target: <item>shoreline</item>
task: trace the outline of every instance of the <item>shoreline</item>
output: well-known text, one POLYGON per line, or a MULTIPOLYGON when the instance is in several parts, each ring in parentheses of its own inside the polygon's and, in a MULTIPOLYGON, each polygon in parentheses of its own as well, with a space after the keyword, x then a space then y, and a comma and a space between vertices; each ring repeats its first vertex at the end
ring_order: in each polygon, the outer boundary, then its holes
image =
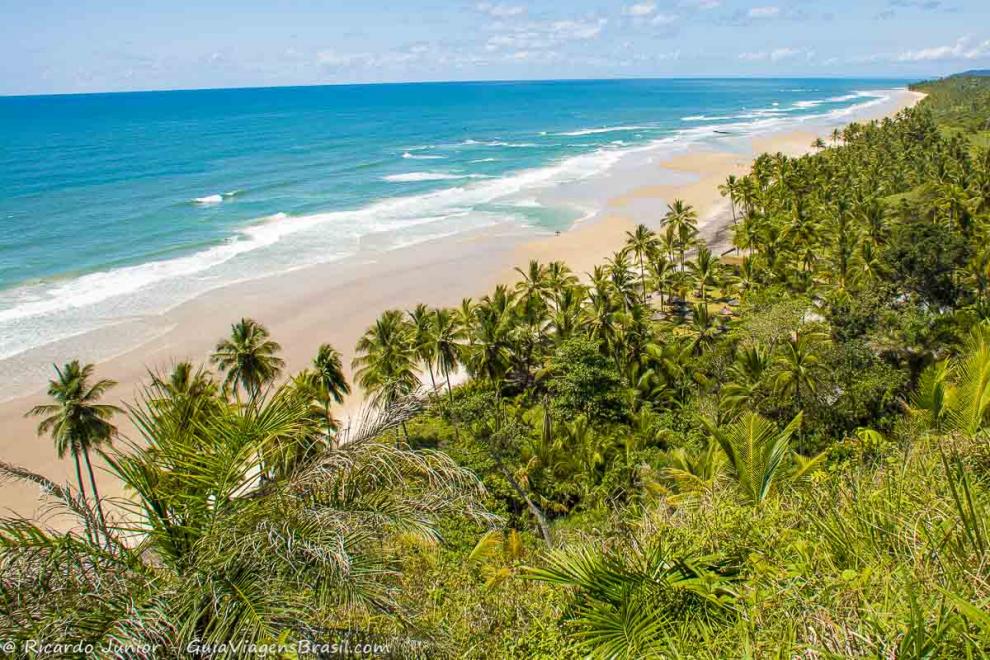
MULTIPOLYGON (((462 298, 483 296, 498 283, 516 281, 515 266, 524 266, 530 259, 565 261, 579 276, 624 244, 626 232, 640 223, 655 226, 668 202, 680 197, 697 209, 701 237, 710 242, 732 221, 728 204, 716 190, 729 174, 743 175, 759 153, 781 151, 793 157, 810 151, 812 140, 838 126, 885 117, 920 101, 922 94, 903 91, 884 102, 851 116, 734 139, 724 150, 717 145, 697 145, 626 174, 636 182, 617 194, 611 194, 592 216, 559 235, 536 236, 517 225, 506 223, 389 251, 370 252, 350 260, 304 267, 294 271, 233 284, 206 292, 169 310, 114 328, 113 332, 145 332, 149 336, 139 346, 97 363, 97 376, 119 382, 107 398, 108 404, 133 401, 149 369, 165 369, 181 359, 204 363, 216 342, 228 334, 230 324, 247 315, 267 325, 282 348, 288 374, 305 367, 321 343, 330 342, 343 354, 347 375, 354 346, 361 333, 387 308, 407 309, 420 302, 433 306, 456 306, 462 298)), ((36 438, 36 419, 24 419, 23 413, 44 398, 44 380, 29 388, 31 393, 0 402, 0 458, 62 481, 71 481, 71 461, 58 461, 48 437, 36 438)), ((40 511, 36 488, 17 483, 0 485, 6 509, 37 519, 40 511)), ((101 471, 96 477, 105 496, 118 496, 112 479, 101 471)), ((357 414, 362 402, 358 394, 345 403, 343 417, 357 414)), ((137 440, 122 418, 117 420, 124 435, 137 440)))

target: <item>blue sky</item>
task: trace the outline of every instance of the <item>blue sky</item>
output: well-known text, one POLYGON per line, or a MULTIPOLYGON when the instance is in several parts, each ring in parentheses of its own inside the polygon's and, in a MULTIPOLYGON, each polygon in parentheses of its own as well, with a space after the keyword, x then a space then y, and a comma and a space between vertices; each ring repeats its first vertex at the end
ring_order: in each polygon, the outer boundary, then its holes
POLYGON ((8 94, 431 80, 524 79, 584 77, 747 75, 774 76, 934 76, 970 68, 990 68, 990 0, 586 0, 496 0, 197 0, 0 0, 0 94, 8 94))

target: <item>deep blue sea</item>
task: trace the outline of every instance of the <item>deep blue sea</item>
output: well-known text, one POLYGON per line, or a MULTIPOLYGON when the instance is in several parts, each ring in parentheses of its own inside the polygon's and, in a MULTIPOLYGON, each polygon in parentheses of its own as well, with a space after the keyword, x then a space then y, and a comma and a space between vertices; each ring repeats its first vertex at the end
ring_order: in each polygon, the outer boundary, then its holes
POLYGON ((699 140, 845 113, 882 99, 884 91, 905 86, 902 80, 729 79, 450 83, 191 91, 0 98, 0 358, 131 315, 159 310, 226 283, 355 255, 367 244, 385 250, 509 220, 539 233, 565 229, 587 211, 562 204, 549 206, 535 200, 540 191, 605 172, 627 151, 655 143, 699 140))

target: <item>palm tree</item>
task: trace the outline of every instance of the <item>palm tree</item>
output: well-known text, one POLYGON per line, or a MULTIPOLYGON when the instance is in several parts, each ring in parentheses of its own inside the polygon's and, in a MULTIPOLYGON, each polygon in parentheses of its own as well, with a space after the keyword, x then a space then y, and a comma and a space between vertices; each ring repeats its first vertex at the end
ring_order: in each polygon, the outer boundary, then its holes
POLYGON ((690 243, 697 233, 697 215, 693 207, 678 199, 668 206, 661 225, 670 228, 676 240, 676 246, 679 256, 679 262, 682 270, 684 266, 684 255, 690 243))
POLYGON ((663 311, 665 304, 665 292, 670 289, 674 273, 674 264, 665 256, 658 253, 649 263, 649 268, 653 286, 655 290, 659 295, 660 301, 660 307, 663 311))
POLYGON ((729 175, 724 184, 719 185, 718 190, 721 195, 729 198, 731 211, 732 215, 733 225, 737 223, 736 208, 736 203, 739 187, 739 181, 735 175, 729 175))
POLYGON ((816 392, 825 370, 818 353, 824 338, 819 333, 794 331, 783 345, 775 360, 776 372, 776 385, 779 393, 786 395, 793 395, 799 408, 802 406, 805 396, 816 392))
POLYGON ((636 297, 634 277, 631 271, 627 253, 624 249, 617 252, 610 258, 606 260, 606 272, 612 288, 622 301, 625 310, 636 303, 636 297))
POLYGON ((429 309, 424 303, 419 303, 409 315, 412 326, 413 335, 412 340, 416 354, 420 361, 427 366, 433 392, 435 393, 437 389, 433 365, 436 356, 432 342, 432 333, 431 329, 432 317, 429 309))
POLYGON ((692 349, 695 354, 699 355, 714 344, 721 331, 717 316, 713 315, 705 304, 695 304, 692 308, 692 319, 687 331, 692 338, 692 349))
POLYGON ((82 497, 86 498, 80 463, 80 455, 85 460, 89 481, 99 517, 101 529, 106 530, 106 522, 89 455, 91 451, 111 442, 118 431, 111 421, 114 414, 122 411, 117 406, 97 403, 108 390, 116 384, 113 380, 105 379, 90 383, 95 368, 93 364, 80 365, 79 360, 73 360, 62 367, 54 366, 57 377, 49 382, 48 395, 54 402, 33 407, 26 415, 43 417, 37 428, 38 435, 50 434, 54 441, 58 457, 62 460, 68 452, 74 459, 78 489, 82 497))
MULTIPOLYGON (((372 402, 379 407, 388 407, 413 394, 420 384, 415 372, 415 350, 413 333, 400 310, 388 310, 365 332, 356 345, 356 356, 352 362, 355 381, 368 393, 372 395, 372 402)), ((402 427, 407 439, 408 434, 403 423, 402 427)))
POLYGON ((658 241, 655 234, 648 228, 644 224, 639 224, 634 232, 626 232, 626 249, 630 250, 637 258, 639 266, 642 298, 646 300, 646 278, 644 262, 652 256, 658 248, 658 241))
POLYGON ((553 330, 553 340, 558 343, 572 337, 578 331, 580 318, 584 309, 583 304, 587 295, 587 290, 581 286, 574 285, 566 288, 557 296, 556 309, 551 316, 550 323, 553 330))
POLYGON ((755 413, 746 412, 736 421, 725 427, 717 427, 708 422, 709 430, 723 449, 738 485, 746 497, 755 505, 764 501, 771 491, 778 471, 787 455, 790 438, 801 425, 802 414, 798 413, 782 431, 776 425, 755 413))
POLYGON ((341 354, 329 344, 322 344, 319 348, 316 356, 313 361, 314 373, 319 386, 319 391, 323 406, 328 435, 337 428, 337 424, 330 411, 332 401, 338 404, 343 402, 345 396, 350 394, 351 390, 343 371, 341 354))
POLYGON ((694 261, 687 264, 698 285, 703 303, 707 306, 707 294, 709 286, 713 287, 719 285, 721 265, 719 261, 706 246, 701 246, 694 261))
POLYGON ((660 535, 638 533, 631 538, 617 539, 617 544, 600 545, 582 544, 550 551, 545 555, 542 568, 530 568, 526 571, 534 579, 568 588, 574 592, 576 600, 569 621, 580 657, 618 659, 655 658, 681 654, 673 640, 680 635, 701 640, 710 638, 712 627, 730 617, 736 598, 732 583, 720 574, 710 559, 689 551, 678 551, 660 535))
POLYGON ((282 347, 270 337, 268 330, 258 322, 247 318, 243 318, 238 322, 232 325, 230 338, 219 341, 210 360, 226 373, 223 383, 225 390, 233 389, 236 395, 241 388, 249 396, 249 405, 253 405, 260 394, 262 387, 278 378, 281 373, 285 363, 277 354, 282 347))
POLYGON ((516 266, 515 270, 522 278, 516 287, 519 294, 524 298, 529 297, 543 299, 549 287, 548 272, 546 267, 541 264, 536 260, 531 260, 526 271, 516 266))
POLYGON ((578 279, 566 264, 560 261, 552 261, 546 268, 546 279, 547 293, 551 295, 557 309, 559 309, 560 302, 560 298, 565 292, 578 284, 578 279))
POLYGON ((216 411, 216 403, 217 387, 208 371, 202 367, 194 369, 191 363, 183 361, 176 364, 169 376, 162 376, 155 373, 151 373, 151 386, 147 392, 156 394, 158 399, 168 399, 179 414, 175 415, 181 429, 188 431, 194 427, 198 420, 216 411))
POLYGON ((912 399, 912 409, 923 414, 928 426, 937 433, 952 431, 971 438, 985 431, 990 425, 990 325, 984 322, 973 328, 966 342, 964 351, 956 360, 935 362, 922 373, 916 393, 912 399))
POLYGON ((430 328, 432 349, 436 357, 437 364, 446 381, 448 397, 452 397, 452 391, 450 379, 450 372, 456 369, 460 363, 461 346, 460 342, 464 336, 464 331, 458 320, 456 311, 442 308, 433 309, 433 316, 430 328))
POLYGON ((471 327, 472 340, 467 353, 468 368, 473 376, 486 378, 498 394, 501 384, 511 365, 510 337, 514 322, 510 308, 502 304, 503 296, 497 293, 492 297, 486 296, 474 310, 474 322, 471 327))
POLYGON ((771 365, 771 355, 762 345, 757 344, 738 352, 728 374, 729 381, 725 385, 722 391, 722 401, 730 410, 739 411, 754 407, 764 377, 771 365))

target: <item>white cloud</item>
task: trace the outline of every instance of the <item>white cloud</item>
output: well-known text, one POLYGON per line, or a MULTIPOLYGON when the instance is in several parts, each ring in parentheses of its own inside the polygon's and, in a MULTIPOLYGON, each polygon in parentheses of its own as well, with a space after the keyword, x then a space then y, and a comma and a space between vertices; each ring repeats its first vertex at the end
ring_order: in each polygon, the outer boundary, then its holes
POLYGON ((990 55, 990 39, 977 43, 973 43, 971 37, 961 37, 952 45, 940 46, 902 52, 895 59, 901 62, 915 62, 957 59, 964 60, 972 60, 990 55))
POLYGON ((497 3, 481 2, 476 5, 477 10, 494 18, 508 18, 520 16, 526 13, 526 7, 519 5, 514 5, 497 3))
POLYGON ((563 20, 550 23, 550 30, 553 36, 566 40, 586 40, 595 38, 600 34, 607 22, 603 17, 595 21, 573 20, 563 20))
POLYGON ((693 8, 700 10, 709 10, 717 8, 722 5, 720 0, 682 0, 678 3, 680 7, 693 8))
POLYGON ((349 66, 366 60, 370 56, 366 54, 346 54, 327 49, 319 51, 316 55, 316 60, 319 65, 330 68, 337 68, 349 66))
POLYGON ((628 16, 637 17, 644 17, 652 15, 656 10, 656 3, 651 1, 646 1, 627 6, 623 9, 623 13, 628 16))
POLYGON ((737 58, 744 61, 764 61, 777 62, 796 58, 802 56, 809 60, 814 57, 814 52, 801 49, 789 48, 785 47, 770 50, 740 53, 737 58))
POLYGON ((749 18, 774 18, 780 15, 781 11, 779 7, 775 6, 763 6, 757 7, 750 8, 747 14, 749 18))
MULTIPOLYGON (((381 52, 358 52, 344 53, 331 49, 319 50, 315 55, 315 62, 322 69, 328 71, 337 71, 380 68, 401 67, 416 63, 431 61, 436 62, 444 61, 448 59, 445 53, 435 50, 427 43, 420 42, 381 52)), ((293 51, 291 55, 287 51, 286 56, 290 59, 297 58, 302 54, 298 51, 293 51)))
POLYGON ((623 9, 623 15, 630 17, 633 24, 639 26, 647 25, 658 26, 667 26, 671 25, 677 21, 679 17, 675 14, 669 13, 657 13, 657 3, 650 1, 625 6, 623 9))
MULTIPOLYGON (((494 27, 494 33, 485 42, 485 50, 490 53, 511 51, 516 53, 547 52, 567 42, 585 41, 597 38, 607 23, 607 18, 593 18, 549 21, 533 21, 515 24, 502 23, 494 27)), ((529 59, 533 55, 525 55, 516 59, 529 59)))

